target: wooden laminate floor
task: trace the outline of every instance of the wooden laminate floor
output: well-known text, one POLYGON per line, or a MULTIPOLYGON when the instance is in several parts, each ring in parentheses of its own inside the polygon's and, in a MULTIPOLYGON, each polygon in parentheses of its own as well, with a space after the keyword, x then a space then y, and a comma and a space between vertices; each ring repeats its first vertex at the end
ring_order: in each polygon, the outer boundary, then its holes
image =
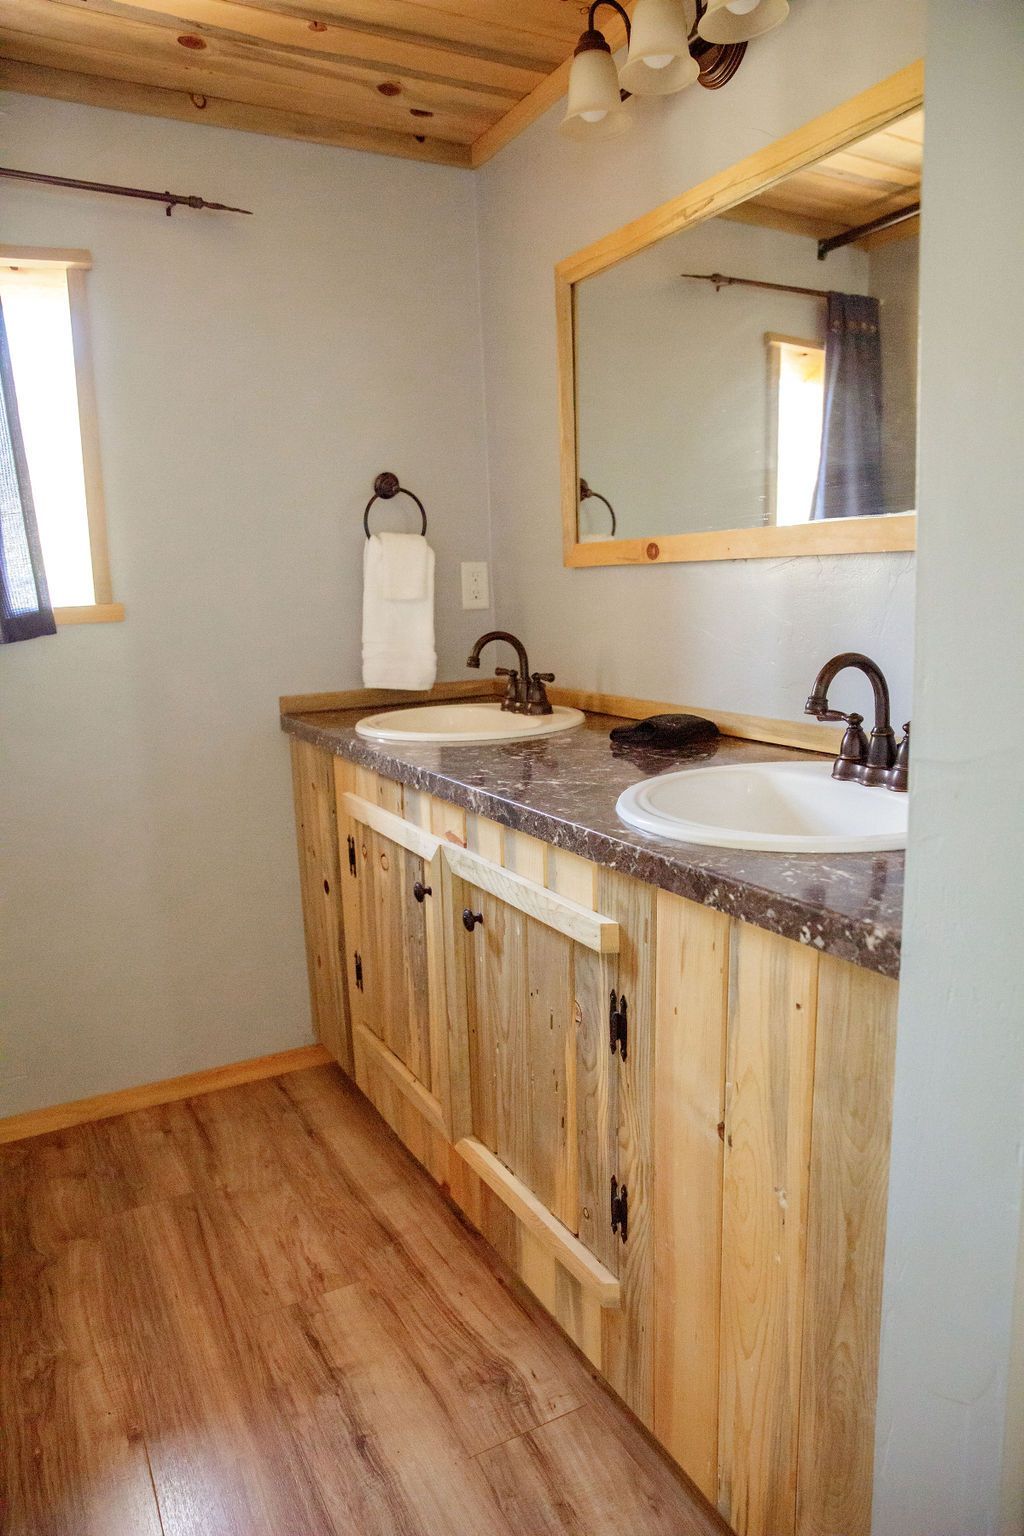
POLYGON ((709 1536, 723 1530, 604 1390, 538 1307, 513 1290, 487 1246, 465 1228, 382 1123, 334 1067, 323 1067, 0 1147, 0 1436, 0 1530, 7 1536, 341 1536, 709 1536))

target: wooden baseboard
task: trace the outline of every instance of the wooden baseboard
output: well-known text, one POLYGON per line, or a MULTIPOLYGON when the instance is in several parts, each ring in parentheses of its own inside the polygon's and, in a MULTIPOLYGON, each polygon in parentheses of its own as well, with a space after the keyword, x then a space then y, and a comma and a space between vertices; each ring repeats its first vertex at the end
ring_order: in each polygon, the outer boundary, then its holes
POLYGON ((314 1044, 156 1082, 28 1112, 0 1119, 0 1145, 141 1109, 175 1101, 306 1068, 327 1064, 333 1059, 323 1045, 314 1044))
MULTIPOLYGON (((835 755, 841 743, 842 729, 831 725, 753 716, 685 703, 660 701, 565 687, 554 685, 548 690, 552 703, 625 718, 640 719, 659 713, 696 713, 714 721, 725 736, 835 755)), ((439 684, 421 693, 366 689, 280 697, 279 706, 281 714, 302 714, 363 707, 367 708, 416 702, 491 696, 504 692, 504 680, 485 676, 477 680, 463 680, 439 684)))
POLYGON ((658 701, 555 686, 548 688, 549 699, 555 704, 578 708, 590 713, 599 713, 633 719, 642 719, 658 713, 693 713, 712 720, 723 734, 742 739, 834 755, 839 749, 843 732, 841 728, 808 720, 804 722, 753 716, 685 703, 658 701))
POLYGON ((355 708, 408 704, 430 701, 437 702, 456 699, 490 697, 506 691, 503 679, 483 674, 477 679, 467 679, 437 683, 427 690, 420 691, 361 688, 341 691, 279 697, 278 703, 281 714, 316 713, 355 708))

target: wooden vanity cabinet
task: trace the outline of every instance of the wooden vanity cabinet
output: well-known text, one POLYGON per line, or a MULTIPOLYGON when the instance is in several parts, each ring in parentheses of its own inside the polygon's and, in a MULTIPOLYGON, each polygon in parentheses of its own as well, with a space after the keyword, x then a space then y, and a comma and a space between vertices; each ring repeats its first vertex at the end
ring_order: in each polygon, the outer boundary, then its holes
POLYGON ((389 1124, 741 1536, 868 1536, 897 987, 894 981, 615 872, 335 759, 340 909, 336 909, 323 771, 296 755, 296 800, 313 1006, 322 1037, 389 1124), (333 979, 327 953, 333 940, 339 962, 333 979))

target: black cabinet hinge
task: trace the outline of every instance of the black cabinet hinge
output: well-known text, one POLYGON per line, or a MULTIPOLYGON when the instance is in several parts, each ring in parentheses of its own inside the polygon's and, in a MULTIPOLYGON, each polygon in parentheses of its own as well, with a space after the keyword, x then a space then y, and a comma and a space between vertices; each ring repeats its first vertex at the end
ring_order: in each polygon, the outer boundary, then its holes
POLYGON ((618 997, 614 989, 610 994, 609 1019, 609 1030, 610 1050, 613 1055, 618 1051, 623 1061, 627 1059, 628 1013, 628 1004, 625 996, 618 997))
POLYGON ((347 839, 348 859, 350 872, 353 876, 357 874, 356 851, 355 842, 353 836, 349 835, 347 839))
POLYGON ((362 959, 359 953, 355 951, 354 960, 355 983, 358 990, 364 991, 362 959))
POLYGON ((613 1233, 619 1233, 624 1244, 628 1238, 628 1190, 625 1185, 619 1186, 616 1178, 612 1176, 610 1185, 611 1191, 610 1205, 611 1227, 613 1233))

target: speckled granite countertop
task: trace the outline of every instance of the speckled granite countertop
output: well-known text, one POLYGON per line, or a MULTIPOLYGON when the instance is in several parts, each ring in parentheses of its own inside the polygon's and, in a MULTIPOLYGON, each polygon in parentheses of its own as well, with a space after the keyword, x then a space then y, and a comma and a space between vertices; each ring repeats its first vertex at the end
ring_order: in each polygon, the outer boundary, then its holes
POLYGON ((481 744, 376 744, 355 735, 354 723, 370 710, 362 709, 282 716, 282 729, 338 755, 583 857, 888 976, 898 976, 904 877, 903 853, 793 855, 677 844, 630 828, 615 813, 617 797, 630 784, 659 773, 702 764, 801 759, 810 754, 725 737, 693 756, 612 747, 607 734, 619 719, 590 714, 582 727, 534 741, 481 744))

